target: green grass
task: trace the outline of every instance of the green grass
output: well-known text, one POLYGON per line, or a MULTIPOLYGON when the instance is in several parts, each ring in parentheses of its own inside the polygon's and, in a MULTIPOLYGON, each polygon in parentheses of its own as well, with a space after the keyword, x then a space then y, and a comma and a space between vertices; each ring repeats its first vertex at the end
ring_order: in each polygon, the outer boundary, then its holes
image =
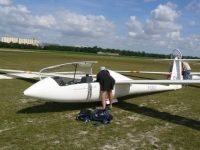
MULTIPOLYGON (((58 150, 69 149, 114 149, 125 150, 136 149, 140 150, 159 149, 165 150, 170 149, 199 149, 200 145, 200 106, 199 93, 200 85, 194 85, 178 90, 158 93, 140 94, 133 95, 119 98, 119 102, 114 104, 111 113, 114 117, 110 124, 106 125, 99 123, 98 127, 93 126, 94 121, 87 124, 83 122, 74 120, 81 109, 88 108, 92 110, 96 107, 101 107, 101 102, 87 103, 51 103, 23 96, 23 91, 34 83, 38 81, 37 79, 13 79, 11 80, 0 80, 0 150, 20 150, 24 149, 39 150, 54 149, 58 150)), ((92 60, 100 62, 93 67, 93 72, 97 73, 102 65, 112 70, 127 70, 164 71, 168 70, 168 62, 155 62, 151 59, 145 59, 126 57, 115 57, 96 55, 86 55, 62 52, 63 53, 53 52, 32 52, 0 51, 0 68, 24 70, 38 71, 44 67, 74 61, 81 61, 92 60)), ((133 79, 165 79, 165 76, 158 75, 126 74, 133 79)), ((192 71, 200 71, 199 66, 193 66, 191 62, 192 71)))

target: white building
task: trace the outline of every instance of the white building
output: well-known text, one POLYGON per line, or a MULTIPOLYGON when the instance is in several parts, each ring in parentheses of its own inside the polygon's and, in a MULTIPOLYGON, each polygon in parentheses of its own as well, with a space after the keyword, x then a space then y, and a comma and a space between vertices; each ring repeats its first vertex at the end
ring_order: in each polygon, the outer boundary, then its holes
POLYGON ((115 55, 116 56, 120 54, 118 53, 113 53, 105 52, 107 53, 101 52, 97 52, 97 54, 103 54, 107 55, 105 54, 110 55, 115 55))
POLYGON ((107 53, 101 52, 97 52, 97 54, 105 54, 107 53))
POLYGON ((2 42, 11 43, 11 42, 14 43, 25 44, 29 44, 33 45, 38 46, 39 42, 36 37, 32 38, 21 38, 6 36, 2 36, 1 42, 2 40, 2 42))

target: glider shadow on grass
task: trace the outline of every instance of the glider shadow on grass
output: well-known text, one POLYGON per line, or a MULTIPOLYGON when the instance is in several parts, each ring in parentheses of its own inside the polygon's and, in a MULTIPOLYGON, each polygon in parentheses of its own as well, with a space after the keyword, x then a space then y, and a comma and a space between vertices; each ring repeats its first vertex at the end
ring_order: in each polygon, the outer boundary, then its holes
MULTIPOLYGON (((186 127, 200 131, 200 122, 195 120, 184 117, 178 115, 174 115, 167 112, 163 112, 144 106, 140 107, 140 106, 135 104, 127 103, 126 100, 135 97, 141 97, 156 94, 154 93, 146 93, 144 94, 136 94, 123 97, 122 97, 118 99, 119 101, 118 103, 114 104, 114 107, 117 107, 122 109, 128 111, 135 113, 153 118, 159 119, 164 121, 179 125, 186 126, 186 127)), ((23 113, 27 114, 32 113, 36 113, 55 112, 62 112, 68 110, 66 111, 80 110, 86 108, 91 109, 89 108, 94 108, 98 106, 101 106, 101 102, 81 103, 62 103, 48 102, 44 102, 46 103, 34 106, 32 106, 18 111, 18 113, 23 113)), ((159 93, 161 92, 157 92, 155 93, 159 93)))
MULTIPOLYGON (((158 110, 157 110, 144 106, 141 107, 141 106, 134 104, 128 103, 120 99, 129 99, 130 97, 131 96, 126 96, 117 100, 119 100, 119 103, 115 104, 115 107, 121 108, 127 111, 133 112, 142 115, 147 116, 149 117, 158 119, 175 124, 185 126, 189 128, 191 128, 200 131, 200 121, 195 120, 184 117, 178 115, 174 115, 167 112, 162 112, 158 110)), ((144 93, 146 94, 141 94, 133 95, 136 97, 146 96, 154 94, 155 93, 144 93)))

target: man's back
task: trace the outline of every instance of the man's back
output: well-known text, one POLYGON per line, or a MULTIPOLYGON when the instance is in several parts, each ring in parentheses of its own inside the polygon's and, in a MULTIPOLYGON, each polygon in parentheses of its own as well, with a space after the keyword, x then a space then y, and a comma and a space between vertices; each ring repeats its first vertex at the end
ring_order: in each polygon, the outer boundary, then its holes
POLYGON ((191 69, 190 65, 186 62, 182 62, 183 64, 183 69, 186 70, 191 70, 191 69))

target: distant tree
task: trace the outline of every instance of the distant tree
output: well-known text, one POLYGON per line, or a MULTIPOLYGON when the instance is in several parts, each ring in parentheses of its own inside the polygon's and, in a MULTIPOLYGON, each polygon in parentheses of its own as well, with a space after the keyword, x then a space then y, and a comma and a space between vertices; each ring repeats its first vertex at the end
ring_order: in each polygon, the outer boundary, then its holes
MULTIPOLYGON (((143 57, 160 58, 170 58, 170 55, 159 54, 151 53, 147 53, 143 51, 135 51, 114 49, 110 49, 108 48, 104 49, 100 47, 95 46, 93 47, 83 47, 65 46, 54 45, 44 46, 37 46, 29 44, 25 44, 11 43, 13 42, 8 43, 4 42, 0 42, 0 47, 3 48, 9 48, 26 49, 44 50, 67 51, 82 52, 89 53, 93 53, 102 52, 106 53, 107 52, 114 53, 118 53, 119 55, 126 56, 132 56, 143 57)), ((199 59, 199 57, 189 56, 182 56, 183 58, 192 59, 199 59)))

